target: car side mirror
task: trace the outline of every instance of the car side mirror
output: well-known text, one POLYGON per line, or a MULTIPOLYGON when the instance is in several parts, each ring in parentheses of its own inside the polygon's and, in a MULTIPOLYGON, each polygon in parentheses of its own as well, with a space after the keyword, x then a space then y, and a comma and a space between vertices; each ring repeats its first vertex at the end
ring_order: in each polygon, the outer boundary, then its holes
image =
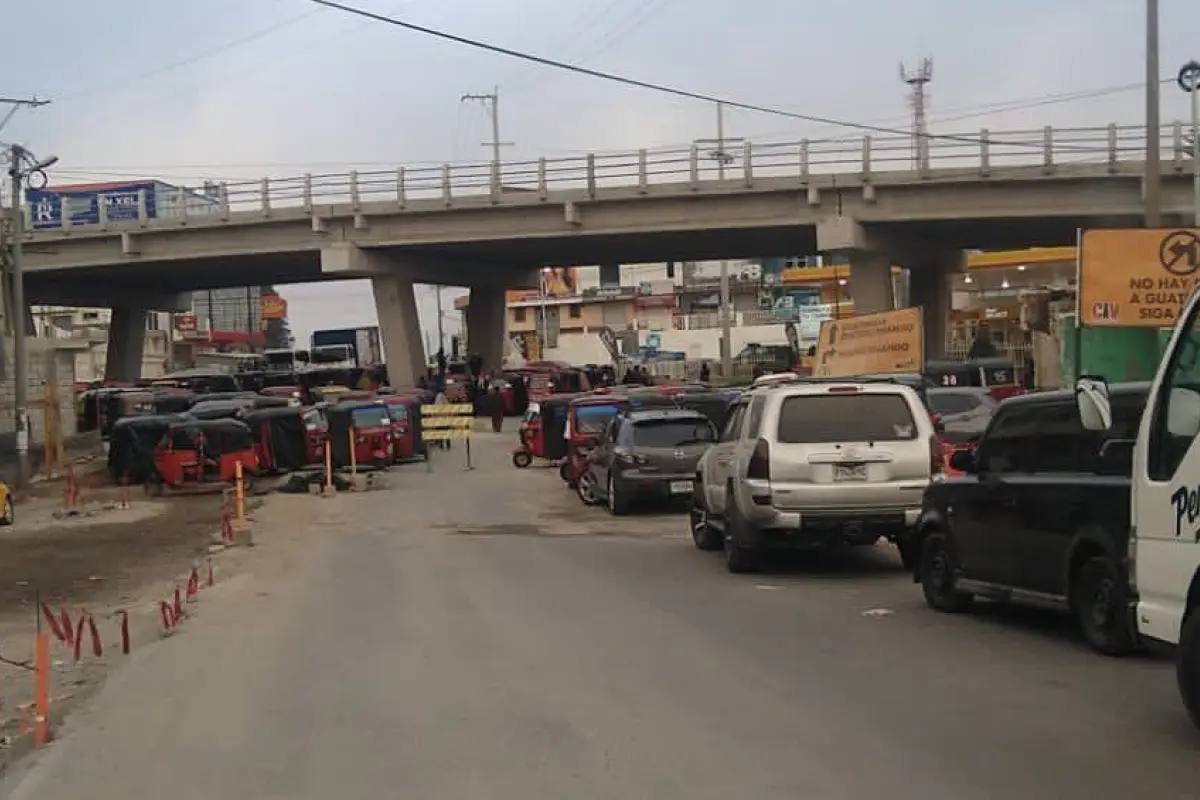
POLYGON ((976 464, 975 453, 970 450, 956 450, 951 454, 949 462, 950 467, 957 471, 965 473, 971 473, 975 471, 976 464))
MULTIPOLYGON (((1077 381, 1075 387, 1075 399, 1082 427, 1090 431, 1105 431, 1112 427, 1112 416, 1108 385, 1101 377, 1081 376, 1077 381)), ((1196 419, 1197 427, 1200 428, 1200 395, 1195 395, 1196 419)))
POLYGON ((1179 387, 1171 389, 1168 399, 1168 409, 1166 425, 1168 433, 1172 436, 1190 439, 1195 438, 1200 431, 1200 394, 1190 389, 1179 387))
POLYGON ((931 414, 930 416, 934 431, 937 435, 941 436, 945 434, 946 430, 945 422, 940 414, 931 414))

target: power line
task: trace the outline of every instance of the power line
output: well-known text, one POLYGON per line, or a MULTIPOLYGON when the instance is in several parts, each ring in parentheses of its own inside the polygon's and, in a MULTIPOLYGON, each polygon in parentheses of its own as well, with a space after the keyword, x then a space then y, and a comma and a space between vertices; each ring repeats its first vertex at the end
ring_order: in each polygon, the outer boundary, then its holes
POLYGON ((128 84, 144 80, 191 65, 236 48, 262 39, 290 26, 321 13, 325 9, 317 9, 293 17, 185 58, 142 72, 130 74, 98 85, 61 96, 58 102, 124 89, 128 84))
MULTIPOLYGON (((791 118, 814 123, 836 126, 892 135, 908 136, 911 132, 900 129, 797 113, 761 105, 736 101, 567 63, 450 33, 342 4, 333 0, 309 0, 319 5, 466 46, 535 63, 540 65, 639 88, 711 104, 720 103, 730 108, 791 118)), ((983 141, 978 137, 949 134, 927 134, 928 138, 979 144, 983 141)), ((988 143, 996 145, 1041 148, 1042 144, 1031 142, 1003 142, 989 139, 988 143)))

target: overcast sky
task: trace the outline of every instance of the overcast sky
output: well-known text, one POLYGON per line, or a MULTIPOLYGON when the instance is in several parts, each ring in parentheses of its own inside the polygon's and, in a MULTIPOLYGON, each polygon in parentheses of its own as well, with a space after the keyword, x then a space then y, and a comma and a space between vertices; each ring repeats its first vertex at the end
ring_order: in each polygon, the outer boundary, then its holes
MULTIPOLYGON (((505 157, 523 158, 679 144, 716 134, 713 106, 540 67, 322 8, 306 0, 108 0, 102 3, 66 0, 51 4, 1 0, 6 31, 17 33, 0 52, 1 95, 49 97, 53 105, 18 115, 0 137, 20 141, 36 153, 59 155, 52 182, 157 178, 177 183, 361 169, 487 159, 488 121, 480 105, 459 103, 459 95, 501 88, 502 139, 513 142, 505 157)), ((1144 5, 1138 0, 1014 0, 1000 4, 939 0, 740 0, 357 0, 361 8, 540 55, 725 98, 822 117, 905 126, 908 110, 897 64, 934 56, 930 111, 934 132, 1029 129, 1139 122, 1144 98, 1137 89, 1067 102, 1046 102, 1047 97, 1137 83, 1144 76, 1144 5)), ((299 340, 314 328, 375 322, 368 287, 355 283, 284 288, 299 340)), ((1200 53, 1200 2, 1161 0, 1163 77, 1200 53)), ((728 136, 781 140, 830 135, 829 127, 735 110, 727 115, 728 136)), ((1164 121, 1187 116, 1187 96, 1172 83, 1162 90, 1164 121)), ((422 311, 433 328, 431 292, 422 311)))

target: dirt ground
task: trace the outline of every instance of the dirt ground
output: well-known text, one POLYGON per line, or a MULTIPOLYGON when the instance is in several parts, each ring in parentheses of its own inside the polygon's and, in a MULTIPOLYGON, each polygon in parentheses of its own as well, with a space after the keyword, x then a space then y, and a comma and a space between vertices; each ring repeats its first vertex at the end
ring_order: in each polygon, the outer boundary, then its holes
POLYGON ((162 576, 162 570, 178 570, 188 559, 204 552, 221 523, 220 496, 174 497, 150 502, 138 493, 131 492, 132 502, 128 510, 115 508, 115 498, 102 498, 86 505, 88 515, 56 520, 52 511, 32 498, 16 507, 17 524, 0 531, 0 619, 29 612, 40 598, 54 605, 123 602, 133 598, 144 584, 162 576))

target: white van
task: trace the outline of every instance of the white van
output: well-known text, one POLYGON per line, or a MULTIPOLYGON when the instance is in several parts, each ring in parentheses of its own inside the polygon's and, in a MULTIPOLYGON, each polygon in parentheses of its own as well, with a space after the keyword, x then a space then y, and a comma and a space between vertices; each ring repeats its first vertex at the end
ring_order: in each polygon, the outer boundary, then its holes
MULTIPOLYGON (((1130 609, 1141 637, 1176 647, 1178 689, 1193 721, 1200 728, 1200 440, 1200 294, 1193 294, 1158 368, 1133 448, 1132 513, 1128 558, 1135 596, 1130 609)), ((1112 424, 1107 385, 1100 379, 1082 377, 1076 384, 1076 398, 1084 428, 1104 430, 1112 424)))

